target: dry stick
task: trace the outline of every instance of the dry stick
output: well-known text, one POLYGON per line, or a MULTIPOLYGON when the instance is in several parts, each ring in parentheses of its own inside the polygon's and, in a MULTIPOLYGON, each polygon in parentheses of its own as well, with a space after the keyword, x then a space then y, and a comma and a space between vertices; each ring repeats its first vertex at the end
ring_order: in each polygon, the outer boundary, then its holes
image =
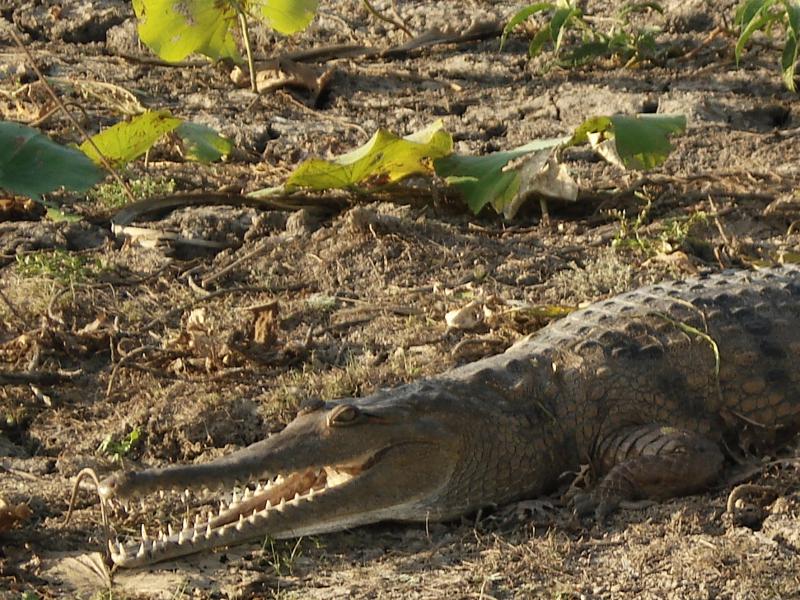
POLYGON ((159 350, 159 347, 150 345, 143 345, 132 350, 123 356, 121 358, 116 364, 112 370, 107 386, 106 393, 106 398, 110 397, 112 392, 115 379, 120 369, 131 359, 139 354, 145 353, 150 350, 159 350))
POLYGON ((258 89, 254 64, 249 34, 247 19, 246 14, 242 11, 238 11, 243 41, 246 51, 249 73, 250 73, 251 89, 254 93, 258 93, 258 89))
POLYGON ((136 200, 127 184, 116 171, 86 131, 69 111, 61 99, 60 99, 46 79, 28 48, 26 47, 16 31, 16 26, 12 25, 8 29, 10 34, 18 46, 27 57, 32 67, 48 93, 73 126, 81 135, 86 142, 93 148, 104 167, 114 178, 121 187, 131 202, 135 202, 136 200))
POLYGON ((413 38, 414 34, 402 23, 386 16, 377 11, 368 0, 361 0, 366 8, 372 15, 378 19, 394 26, 403 31, 409 38, 413 38))

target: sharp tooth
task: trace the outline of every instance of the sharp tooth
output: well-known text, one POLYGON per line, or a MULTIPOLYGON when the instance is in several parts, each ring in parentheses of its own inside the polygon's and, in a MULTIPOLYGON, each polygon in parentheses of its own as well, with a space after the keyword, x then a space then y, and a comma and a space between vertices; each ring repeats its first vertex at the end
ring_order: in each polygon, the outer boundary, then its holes
POLYGON ((243 499, 246 500, 252 497, 253 495, 253 491, 246 487, 243 494, 243 499))
POLYGON ((240 499, 239 495, 235 489, 233 490, 232 491, 232 498, 231 503, 232 505, 237 504, 238 504, 240 499))
POLYGON ((240 513, 239 516, 238 523, 237 521, 236 527, 237 531, 241 531, 243 529, 244 525, 244 517, 242 513, 240 513))
POLYGON ((285 509, 286 503, 286 502, 285 498, 281 498, 281 499, 277 507, 277 510, 281 511, 285 509))
POLYGON ((174 535, 174 529, 171 523, 168 523, 167 526, 167 532, 169 537, 175 536, 174 535))
POLYGON ((189 529, 189 521, 187 517, 184 517, 182 523, 182 530, 184 530, 184 531, 189 529))
POLYGON ((194 528, 193 533, 191 540, 193 543, 197 541, 199 538, 200 537, 198 529, 195 529, 194 528))
POLYGON ((141 558, 145 556, 146 552, 146 547, 145 542, 142 542, 140 546, 136 556, 137 558, 141 558))
POLYGON ((143 542, 145 542, 149 540, 146 528, 144 524, 142 524, 141 527, 141 538, 143 542))
MULTIPOLYGON (((267 511, 271 509, 273 507, 271 502, 272 501, 268 500, 265 506, 265 511, 267 511)), ((256 512, 255 510, 254 513, 256 512)))
POLYGON ((223 515, 226 509, 226 507, 224 501, 220 501, 219 507, 219 511, 218 513, 220 516, 223 515))
POLYGON ((162 529, 159 529, 158 536, 159 541, 164 541, 168 538, 162 529))
POLYGON ((178 537, 178 545, 183 545, 186 540, 186 535, 184 531, 183 530, 179 532, 178 537))
POLYGON ((202 521, 201 515, 199 513, 195 515, 194 528, 197 529, 201 525, 202 521))
POLYGON ((279 484, 283 483, 284 479, 285 478, 281 475, 279 475, 275 478, 274 482, 275 484, 279 484))
POLYGON ((315 491, 313 487, 311 488, 310 488, 307 495, 309 500, 310 499, 313 498, 314 494, 315 496, 315 491))
POLYGON ((258 481, 256 488, 256 493, 262 492, 265 489, 263 485, 259 482, 258 481))
POLYGON ((206 528, 205 536, 207 539, 211 537, 212 533, 212 529, 210 521, 209 521, 206 528))
POLYGON ((299 492, 296 492, 296 493, 292 501, 293 504, 299 504, 300 498, 301 496, 299 492))

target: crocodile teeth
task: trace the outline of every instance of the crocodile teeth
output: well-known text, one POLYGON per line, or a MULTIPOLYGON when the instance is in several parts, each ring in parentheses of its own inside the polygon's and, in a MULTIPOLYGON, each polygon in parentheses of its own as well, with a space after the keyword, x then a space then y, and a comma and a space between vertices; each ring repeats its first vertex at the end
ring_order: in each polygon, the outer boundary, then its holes
POLYGON ((184 531, 189 529, 189 521, 187 517, 184 517, 182 523, 182 530, 184 531))
POLYGON ((210 521, 209 521, 207 525, 205 535, 206 539, 208 539, 211 537, 212 533, 212 529, 210 521))
POLYGON ((146 542, 143 541, 140 546, 136 556, 138 558, 142 558, 145 556, 147 548, 146 546, 146 542))
POLYGON ((312 499, 315 494, 315 490, 312 486, 312 488, 310 488, 307 495, 308 499, 312 499))
POLYGON ((232 505, 240 503, 239 502, 239 496, 236 490, 234 490, 236 489, 232 490, 232 498, 231 503, 232 505))
POLYGON ((286 505, 286 501, 285 498, 281 498, 281 499, 277 507, 277 510, 282 511, 284 510, 286 505))
POLYGON ((297 505, 300 503, 301 494, 298 492, 296 492, 294 497, 292 501, 292 504, 297 505))
POLYGON ((256 488, 256 493, 258 493, 262 492, 265 488, 260 482, 258 482, 256 488))
MULTIPOLYGON (((226 506, 224 501, 221 500, 219 504, 219 508, 218 515, 222 516, 226 510, 226 506)), ((233 506, 233 503, 231 503, 231 506, 233 506)))
POLYGON ((193 543, 197 541, 200 537, 199 530, 194 528, 193 533, 191 540, 193 543))
POLYGON ((240 512, 238 521, 236 525, 236 530, 241 532, 244 526, 244 515, 240 512))
POLYGON ((184 544, 187 538, 186 534, 184 530, 181 530, 178 535, 178 545, 180 545, 184 544))
POLYGON ((142 524, 141 527, 141 538, 143 542, 145 542, 149 540, 148 534, 146 528, 144 524, 142 524))
POLYGON ((175 534, 174 529, 171 523, 168 523, 167 526, 167 532, 169 537, 171 537, 175 534))
POLYGON ((247 500, 253 496, 253 492, 249 488, 245 488, 244 491, 243 496, 243 500, 247 500))

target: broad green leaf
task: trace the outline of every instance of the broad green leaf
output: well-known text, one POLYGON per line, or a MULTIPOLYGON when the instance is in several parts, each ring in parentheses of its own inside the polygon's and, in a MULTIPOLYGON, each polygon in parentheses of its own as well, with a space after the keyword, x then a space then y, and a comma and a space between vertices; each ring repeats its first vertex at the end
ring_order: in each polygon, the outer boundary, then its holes
POLYGON ((476 214, 488 204, 492 204, 499 213, 516 198, 522 184, 519 169, 504 170, 508 163, 515 159, 529 154, 552 149, 569 140, 569 138, 558 139, 539 140, 509 151, 493 153, 485 156, 467 156, 455 154, 438 159, 434 163, 436 174, 458 189, 472 211, 476 214))
POLYGON ((177 128, 176 133, 183 140, 186 157, 192 160, 205 163, 213 162, 219 160, 231 152, 233 145, 227 138, 221 136, 213 129, 204 125, 188 122, 183 122, 177 128))
POLYGON ((36 130, 17 123, 7 122, 0 122, 0 187, 10 192, 38 199, 44 194, 62 187, 77 191, 86 190, 103 178, 104 172, 96 166, 80 151, 57 144, 36 130))
POLYGON ((671 134, 684 132, 686 127, 686 118, 682 115, 661 115, 645 114, 636 116, 626 116, 620 115, 611 117, 614 129, 614 134, 617 151, 626 167, 639 170, 646 170, 651 169, 661 164, 665 161, 672 149, 668 136, 671 134))
MULTIPOLYGON (((106 159, 116 165, 121 166, 142 155, 157 141, 165 134, 172 131, 181 124, 181 119, 175 118, 167 111, 148 111, 127 122, 121 122, 95 135, 91 139, 106 159)), ((100 158, 92 145, 88 141, 81 144, 80 149, 96 163, 100 163, 100 158)))
POLYGON ((225 0, 133 0, 133 7, 138 20, 138 30, 141 40, 161 58, 169 62, 177 62, 196 52, 214 59, 227 58, 238 60, 240 56, 230 29, 238 24, 237 14, 232 2, 225 0))
POLYGON ((432 172, 430 161, 451 154, 453 144, 451 135, 442 129, 442 121, 437 121, 430 126, 412 135, 401 137, 382 129, 378 130, 365 145, 353 151, 330 160, 314 158, 305 161, 287 178, 286 189, 308 188, 316 190, 346 188, 370 180, 381 182, 394 182, 414 174, 424 174, 432 172))
MULTIPOLYGON (((686 118, 682 115, 665 115, 644 114, 635 116, 618 115, 609 117, 603 116, 590 118, 576 129, 568 145, 576 145, 592 141, 592 145, 597 148, 603 140, 613 141, 613 151, 625 168, 643 170, 654 168, 664 162, 672 149, 668 138, 670 134, 684 132, 686 125, 686 118)), ((605 153, 604 157, 611 159, 605 153)))
POLYGON ((292 34, 303 30, 310 24, 316 13, 318 5, 318 0, 251 0, 248 12, 257 13, 273 29, 283 34, 292 34))
POLYGON ((508 37, 513 30, 515 28, 526 20, 535 13, 555 9, 556 5, 549 2, 541 2, 526 6, 513 15, 504 28, 501 38, 500 49, 502 50, 508 37))

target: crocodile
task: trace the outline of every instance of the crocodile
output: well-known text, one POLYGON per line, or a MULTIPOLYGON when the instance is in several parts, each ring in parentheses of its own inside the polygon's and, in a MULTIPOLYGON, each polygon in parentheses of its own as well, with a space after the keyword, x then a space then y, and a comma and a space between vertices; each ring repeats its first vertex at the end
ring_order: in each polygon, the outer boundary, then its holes
POLYGON ((628 500, 661 499, 702 492, 714 484, 734 451, 760 452, 781 446, 800 430, 800 267, 785 266, 755 271, 730 271, 636 289, 580 309, 521 340, 502 353, 451 369, 443 374, 362 397, 310 403, 281 431, 243 449, 206 463, 117 472, 98 483, 102 503, 152 496, 155 491, 235 486, 216 511, 163 533, 128 542, 108 540, 111 559, 120 567, 133 567, 268 536, 284 538, 331 532, 381 521, 413 522, 446 521, 490 507, 551 493, 564 473, 591 464, 600 481, 574 503, 581 514, 603 518, 628 500))

